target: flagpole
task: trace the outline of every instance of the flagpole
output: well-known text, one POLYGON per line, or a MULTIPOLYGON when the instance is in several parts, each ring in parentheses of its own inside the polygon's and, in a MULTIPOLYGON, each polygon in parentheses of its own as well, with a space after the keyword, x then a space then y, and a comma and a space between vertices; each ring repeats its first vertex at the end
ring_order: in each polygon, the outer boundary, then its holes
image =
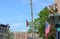
POLYGON ((34 39, 34 28, 33 17, 33 9, 32 4, 32 0, 30 0, 31 12, 31 16, 32 28, 32 39, 34 39))

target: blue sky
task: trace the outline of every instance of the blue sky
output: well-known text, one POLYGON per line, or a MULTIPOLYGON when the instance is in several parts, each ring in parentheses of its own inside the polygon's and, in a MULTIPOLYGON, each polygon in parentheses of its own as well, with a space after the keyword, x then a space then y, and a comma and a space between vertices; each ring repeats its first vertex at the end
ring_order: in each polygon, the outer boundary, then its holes
MULTIPOLYGON (((10 26, 10 29, 11 31, 15 31, 19 32, 20 31, 24 32, 27 31, 28 27, 26 27, 26 21, 25 23, 26 20, 31 21, 30 8, 29 0, 0 0, 0 23, 7 24, 11 25, 10 26)), ((33 6, 34 18, 37 18, 38 17, 37 13, 38 15, 39 11, 41 11, 44 7, 49 5, 53 3, 54 0, 33 0, 33 6)))

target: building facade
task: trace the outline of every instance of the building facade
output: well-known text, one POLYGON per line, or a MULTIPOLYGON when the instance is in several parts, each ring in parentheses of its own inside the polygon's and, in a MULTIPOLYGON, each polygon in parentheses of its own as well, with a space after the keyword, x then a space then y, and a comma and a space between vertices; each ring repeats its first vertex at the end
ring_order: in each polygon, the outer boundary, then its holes
POLYGON ((9 39, 8 36, 9 27, 6 25, 0 24, 0 39, 9 39))
POLYGON ((57 4, 57 6, 56 6, 58 10, 59 15, 60 13, 60 0, 55 0, 55 4, 57 4))
POLYGON ((14 32, 14 39, 27 39, 27 33, 25 32, 14 32))
MULTIPOLYGON (((32 39, 32 33, 24 32, 14 32, 14 39, 32 39)), ((34 33, 34 39, 38 39, 38 34, 34 33)))

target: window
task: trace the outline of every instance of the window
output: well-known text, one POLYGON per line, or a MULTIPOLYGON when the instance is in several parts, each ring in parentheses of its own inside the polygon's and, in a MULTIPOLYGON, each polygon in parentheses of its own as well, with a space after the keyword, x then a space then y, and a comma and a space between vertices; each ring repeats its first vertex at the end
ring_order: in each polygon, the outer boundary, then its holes
POLYGON ((6 31, 5 30, 4 28, 0 28, 0 32, 2 33, 6 31))
POLYGON ((0 39, 4 39, 4 35, 0 35, 0 39))

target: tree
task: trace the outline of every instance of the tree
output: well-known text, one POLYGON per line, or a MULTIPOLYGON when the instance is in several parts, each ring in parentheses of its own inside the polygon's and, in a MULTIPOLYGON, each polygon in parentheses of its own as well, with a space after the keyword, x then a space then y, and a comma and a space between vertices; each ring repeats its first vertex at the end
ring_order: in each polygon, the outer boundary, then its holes
MULTIPOLYGON (((40 35, 38 36, 44 38, 45 28, 45 22, 47 21, 51 24, 52 23, 51 19, 50 21, 48 17, 49 13, 50 13, 48 8, 46 7, 44 8, 42 8, 44 9, 40 11, 38 15, 40 17, 35 19, 34 20, 34 31, 40 35)), ((47 38, 51 39, 51 36, 54 37, 52 39, 55 39, 55 33, 54 33, 56 29, 55 30, 55 26, 52 26, 55 24, 51 25, 51 32, 50 30, 49 37, 47 38)), ((30 27, 29 31, 30 29, 30 33, 32 31, 31 28, 31 21, 30 23, 29 29, 30 27)))
POLYGON ((13 32, 9 32, 9 39, 14 39, 14 33, 13 32))
MULTIPOLYGON (((37 33, 38 33, 38 29, 39 25, 38 20, 39 22, 38 18, 33 20, 34 24, 34 32, 37 33)), ((31 22, 29 22, 30 26, 29 24, 29 28, 28 32, 31 33, 32 31, 32 27, 31 22)))
POLYGON ((41 35, 39 36, 44 38, 45 28, 45 22, 49 20, 48 19, 49 11, 47 7, 46 7, 42 10, 41 10, 39 14, 37 15, 39 15, 40 25, 38 29, 40 34, 41 35))

